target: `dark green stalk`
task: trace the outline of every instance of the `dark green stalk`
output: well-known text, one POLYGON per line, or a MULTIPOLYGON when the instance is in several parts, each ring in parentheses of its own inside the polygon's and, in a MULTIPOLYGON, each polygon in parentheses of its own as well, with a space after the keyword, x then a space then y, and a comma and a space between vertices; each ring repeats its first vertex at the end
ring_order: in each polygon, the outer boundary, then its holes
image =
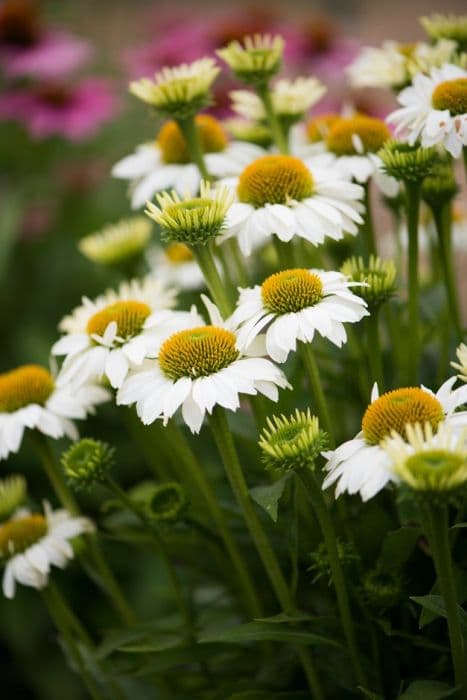
POLYGON ((461 697, 465 700, 467 696, 467 666, 465 658, 465 647, 461 628, 460 611, 457 599, 449 538, 447 506, 430 504, 427 508, 428 532, 427 532, 434 560, 438 585, 445 604, 454 672, 456 683, 460 690, 461 697))
POLYGON ((458 343, 462 338, 462 327, 455 275, 452 256, 451 237, 451 203, 446 203, 441 207, 433 207, 432 211, 438 236, 439 253, 440 257, 447 297, 449 310, 451 321, 455 330, 458 343))
POLYGON ((407 361, 408 367, 408 384, 413 386, 419 384, 419 361, 420 349, 419 326, 419 284, 418 261, 418 230, 421 182, 405 182, 406 194, 406 204, 408 239, 408 336, 409 344, 407 361))
MULTIPOLYGON (((288 613, 294 609, 294 602, 290 590, 284 577, 275 553, 251 499, 230 430, 225 411, 220 406, 216 406, 210 418, 210 424, 216 444, 224 465, 229 482, 242 512, 249 531, 255 544, 260 558, 271 583, 277 598, 283 610, 288 613)), ((307 649, 300 647, 297 650, 307 677, 309 685, 314 697, 318 700, 324 700, 324 698, 312 660, 307 649)))
POLYGON ((321 489, 309 467, 305 466, 295 472, 301 480, 319 522, 327 551, 342 625, 357 682, 361 686, 367 689, 367 681, 360 660, 360 655, 356 638, 344 576, 339 556, 335 529, 321 489))

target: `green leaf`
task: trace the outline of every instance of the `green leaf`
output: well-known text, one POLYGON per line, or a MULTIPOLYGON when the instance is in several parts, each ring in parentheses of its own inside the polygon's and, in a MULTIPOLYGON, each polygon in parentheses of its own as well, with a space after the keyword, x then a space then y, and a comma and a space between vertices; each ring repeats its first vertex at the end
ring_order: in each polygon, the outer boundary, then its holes
POLYGON ((228 697, 227 700, 305 700, 309 700, 309 693, 300 691, 296 692, 272 692, 268 690, 250 690, 237 693, 228 697))
POLYGON ((388 533, 385 537, 380 556, 380 563, 384 568, 393 570, 402 567, 411 555, 417 541, 422 533, 421 527, 403 527, 399 529, 388 533))
POLYGON ((284 492, 286 484, 291 475, 287 473, 286 475, 274 483, 263 486, 255 487, 250 490, 250 494, 253 500, 265 510, 275 523, 277 520, 279 502, 284 492))
POLYGON ((452 528, 449 529, 454 529, 467 528, 467 523, 463 522, 464 523, 458 523, 450 527, 452 528))
POLYGON ((255 618, 255 622, 278 624, 304 622, 309 622, 324 619, 320 616, 311 616, 305 613, 298 612, 290 614, 283 612, 276 615, 265 618, 255 618))
MULTIPOLYGON (((440 595, 430 595, 418 597, 411 597, 412 600, 438 617, 442 617, 446 618, 447 616, 444 600, 440 595)), ((464 639, 467 639, 467 614, 460 605, 458 606, 461 629, 464 639)), ((421 615, 419 623, 419 627, 421 628, 432 620, 424 620, 421 615)))
POLYGON ((400 697, 399 695, 399 700, 440 700, 454 694, 456 690, 441 682, 435 681, 422 681, 414 681, 400 697))
POLYGON ((297 627, 284 629, 282 625, 272 625, 268 622, 257 621, 243 624, 223 630, 207 632, 201 636, 200 642, 204 643, 209 642, 240 643, 252 641, 275 641, 285 643, 291 643, 305 645, 325 645, 339 647, 339 643, 333 639, 312 633, 305 628, 301 628, 297 627))
POLYGON ((135 674, 137 676, 144 676, 172 669, 176 667, 210 659, 211 660, 220 651, 217 644, 194 644, 192 645, 186 645, 157 652, 152 655, 149 663, 141 667, 135 674))

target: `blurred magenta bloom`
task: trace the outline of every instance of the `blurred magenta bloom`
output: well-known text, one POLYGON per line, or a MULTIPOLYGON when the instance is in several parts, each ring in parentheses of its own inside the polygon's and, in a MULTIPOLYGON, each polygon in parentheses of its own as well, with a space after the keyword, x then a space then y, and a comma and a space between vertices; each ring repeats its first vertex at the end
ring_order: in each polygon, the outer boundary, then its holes
POLYGON ((60 31, 50 31, 43 35, 36 44, 26 47, 18 47, 6 46, 0 42, 0 65, 5 74, 9 77, 29 76, 39 79, 56 79, 69 74, 81 67, 88 59, 91 54, 91 47, 89 43, 82 39, 60 31))
POLYGON ((92 137, 102 124, 115 116, 117 108, 117 100, 108 82, 98 78, 88 78, 71 85, 55 82, 48 82, 32 88, 11 90, 0 96, 0 119, 16 121, 24 125, 33 139, 40 140, 53 135, 60 135, 71 141, 78 141, 92 137))
POLYGON ((7 0, 0 7, 0 68, 8 78, 26 76, 42 79, 55 79, 67 75, 82 66, 92 53, 89 42, 57 29, 44 28, 38 10, 37 4, 31 0, 7 0))

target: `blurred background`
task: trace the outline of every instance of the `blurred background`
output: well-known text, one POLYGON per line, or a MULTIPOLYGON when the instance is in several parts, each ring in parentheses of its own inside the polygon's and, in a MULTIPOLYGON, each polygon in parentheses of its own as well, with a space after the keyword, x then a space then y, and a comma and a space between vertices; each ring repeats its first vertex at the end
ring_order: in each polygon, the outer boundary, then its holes
MULTIPOLYGON (((76 243, 83 236, 130 213, 125 183, 109 177, 112 164, 135 149, 136 144, 155 138, 155 124, 151 112, 127 94, 128 79, 151 74, 162 66, 193 60, 234 39, 253 32, 278 32, 287 39, 286 74, 317 74, 329 87, 328 94, 314 112, 334 110, 351 101, 360 110, 382 116, 395 106, 391 94, 374 91, 350 93, 343 70, 362 45, 377 45, 387 38, 409 43, 425 37, 417 19, 434 11, 462 13, 466 4, 461 0, 443 2, 347 0, 323 3, 297 0, 258 2, 154 2, 139 0, 61 0, 38 3, 21 0, 10 0, 0 3, 0 294, 2 333, 0 348, 0 372, 27 362, 48 363, 50 347, 57 338, 57 322, 86 295, 91 297, 119 281, 115 273, 96 267, 77 252, 76 243)), ((55 635, 36 590, 22 588, 13 602, 0 598, 0 665, 2 697, 17 700, 77 700, 83 696, 79 681, 69 672, 56 643, 55 635)), ((129 554, 127 546, 109 543, 109 556, 140 615, 154 610, 154 587, 164 588, 157 570, 129 554)), ((113 618, 90 582, 75 569, 57 577, 92 627, 107 626, 113 618)), ((118 443, 123 480, 134 483, 144 474, 143 464, 130 454, 109 406, 85 430, 118 443)), ((3 473, 26 472, 36 504, 49 492, 28 448, 1 465, 3 473)), ((234 85, 227 78, 217 81, 215 114, 228 115, 227 93, 234 85)), ((90 498, 86 505, 92 514, 97 502, 90 498)))

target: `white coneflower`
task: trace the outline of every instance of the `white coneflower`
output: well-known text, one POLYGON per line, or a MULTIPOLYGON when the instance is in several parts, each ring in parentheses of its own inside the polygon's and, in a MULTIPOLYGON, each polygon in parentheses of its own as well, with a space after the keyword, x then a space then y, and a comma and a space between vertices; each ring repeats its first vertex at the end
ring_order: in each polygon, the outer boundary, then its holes
POLYGON ((143 101, 153 106, 163 113, 181 117, 194 114, 210 102, 209 91, 220 70, 212 58, 205 57, 188 64, 183 64, 173 67, 165 67, 154 75, 154 80, 142 78, 129 84, 130 92, 143 101))
POLYGON ((374 385, 370 403, 362 419, 362 429, 355 438, 340 445, 336 450, 323 453, 327 460, 325 468, 327 474, 323 483, 324 489, 336 483, 335 497, 347 492, 352 495, 358 493, 365 502, 373 497, 389 483, 394 480, 394 473, 391 468, 391 460, 382 446, 383 441, 395 432, 406 438, 406 424, 429 423, 435 431, 442 422, 455 428, 467 426, 467 411, 455 411, 467 401, 467 387, 452 390, 457 377, 452 377, 443 384, 435 394, 424 387, 414 387, 402 388, 387 392, 379 396, 377 385, 374 385))
POLYGON ((84 256, 96 263, 112 266, 126 263, 137 258, 143 253, 149 242, 151 234, 151 224, 144 216, 135 216, 106 226, 100 231, 82 238, 78 245, 79 249, 84 256))
POLYGON ((387 87, 395 89, 400 89, 409 83, 416 74, 421 72, 427 73, 434 67, 439 67, 452 60, 457 48, 457 42, 443 39, 432 45, 421 42, 410 44, 404 44, 393 41, 384 41, 381 47, 364 47, 359 55, 347 69, 351 83, 355 87, 387 87))
POLYGON ((391 134, 387 126, 382 120, 364 115, 353 115, 355 116, 335 120, 329 126, 324 142, 327 149, 336 156, 338 165, 359 183, 365 183, 371 178, 383 193, 387 196, 392 197, 396 195, 399 188, 397 180, 387 175, 382 168, 382 162, 377 153, 390 138, 391 134))
POLYGON ((467 447, 465 430, 458 434, 445 424, 440 424, 438 428, 434 433, 431 423, 423 424, 407 425, 405 432, 405 440, 399 435, 395 434, 383 441, 382 447, 389 457, 395 478, 405 483, 413 490, 427 494, 431 493, 436 494, 454 491, 467 482, 467 447))
POLYGON ((398 100, 402 107, 389 115, 386 120, 396 125, 396 134, 406 135, 411 146, 419 139, 423 147, 443 145, 454 158, 458 158, 467 144, 467 70, 452 64, 447 64, 442 67, 432 69, 429 75, 417 74, 412 85, 404 89, 398 96, 398 100))
POLYGON ((59 385, 56 378, 46 369, 38 365, 31 364, 21 366, 0 374, 0 459, 4 459, 12 452, 19 452, 25 428, 38 431, 57 440, 65 435, 76 440, 79 435, 73 420, 86 418, 87 414, 94 412, 94 407, 108 400, 110 394, 102 388, 84 381, 80 388, 59 385))
POLYGON ((46 502, 44 506, 45 515, 23 512, 0 526, 0 560, 4 566, 3 581, 3 594, 10 599, 14 597, 17 583, 39 589, 47 586, 51 567, 64 568, 74 555, 70 541, 79 535, 94 530, 91 521, 84 517, 73 517, 65 510, 53 511, 46 502))
POLYGON ((266 350, 273 360, 280 363, 285 362, 290 352, 296 350, 298 341, 309 343, 313 341, 315 331, 339 347, 346 341, 345 323, 356 323, 368 314, 365 301, 351 292, 351 288, 355 283, 349 282, 347 277, 338 272, 327 272, 320 270, 298 269, 289 269, 274 274, 267 278, 261 286, 241 290, 237 307, 232 317, 232 323, 239 326, 238 339, 240 347, 247 348, 254 342, 260 333, 266 329, 265 340, 266 350))
MULTIPOLYGON (((129 181, 132 209, 139 209, 158 192, 174 188, 182 197, 187 191, 197 193, 202 179, 198 167, 191 160, 187 142, 179 126, 175 121, 169 120, 162 125, 154 142, 139 145, 134 153, 121 159, 112 167, 112 176, 129 181)), ((239 141, 230 141, 221 123, 212 116, 203 114, 195 116, 195 122, 204 156, 206 167, 209 173, 216 177, 227 177, 239 174, 244 167, 264 152, 260 147, 252 143, 243 143, 239 141)))
POLYGON ((217 53, 240 79, 249 84, 263 83, 279 71, 282 60, 284 45, 283 37, 257 34, 253 36, 246 36, 243 41, 243 45, 237 41, 233 41, 226 47, 218 50, 217 53))
POLYGON ((113 387, 119 387, 130 368, 140 364, 146 356, 153 356, 163 339, 176 330, 190 324, 198 317, 190 312, 174 311, 170 309, 174 302, 174 291, 165 288, 161 282, 153 277, 149 276, 140 281, 123 282, 116 291, 109 290, 93 300, 83 298, 82 304, 60 322, 59 329, 65 333, 52 347, 52 355, 66 356, 56 382, 65 388, 69 383, 79 384, 91 380, 101 380, 105 375, 113 387))
POLYGON ((148 202, 146 212, 149 217, 157 222, 162 230, 163 237, 167 240, 193 244, 205 243, 209 240, 218 236, 225 228, 226 217, 234 199, 234 192, 223 185, 212 187, 209 182, 201 181, 200 197, 193 197, 187 192, 182 199, 174 190, 171 194, 167 192, 157 195, 158 206, 148 202))
MULTIPOLYGON (((291 122, 299 120, 324 94, 326 90, 325 86, 317 79, 313 77, 308 78, 299 77, 294 80, 281 79, 272 87, 271 94, 272 104, 275 112, 278 116, 291 122)), ((244 90, 236 90, 229 93, 232 100, 232 109, 241 116, 256 121, 266 121, 267 115, 262 101, 255 93, 244 90)))
POLYGON ((278 388, 289 387, 286 377, 274 363, 263 357, 255 356, 253 348, 248 356, 239 348, 237 335, 221 317, 216 307, 204 297, 210 317, 210 325, 200 324, 174 334, 163 343, 155 360, 148 360, 137 370, 130 374, 117 394, 117 403, 125 405, 135 404, 138 415, 144 424, 149 424, 161 418, 167 423, 181 406, 183 419, 193 433, 199 433, 206 413, 211 414, 216 404, 235 412, 240 407, 240 394, 254 395, 260 393, 275 401, 278 397, 278 388))
POLYGON ((226 184, 236 188, 238 201, 229 210, 230 221, 223 237, 237 236, 242 252, 249 256, 253 245, 259 238, 266 242, 272 233, 283 241, 289 241, 295 236, 303 237, 315 245, 321 244, 327 236, 335 240, 343 239, 344 233, 356 234, 361 223, 363 188, 359 185, 349 182, 349 176, 340 169, 329 164, 328 153, 313 159, 311 168, 304 162, 296 157, 285 155, 270 155, 257 159, 244 170, 238 179, 226 180, 226 184))

